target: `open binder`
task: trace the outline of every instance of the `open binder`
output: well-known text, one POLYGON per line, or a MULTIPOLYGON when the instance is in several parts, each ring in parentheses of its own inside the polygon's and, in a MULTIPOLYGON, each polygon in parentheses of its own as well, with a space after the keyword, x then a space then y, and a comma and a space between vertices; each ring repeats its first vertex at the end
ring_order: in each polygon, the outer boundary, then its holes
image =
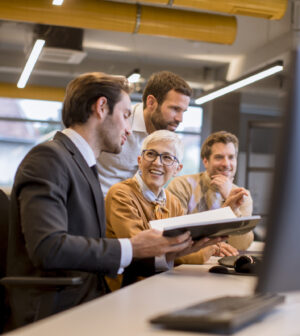
POLYGON ((259 216, 236 217, 230 207, 223 208, 176 217, 158 220, 150 221, 151 227, 162 231, 164 236, 175 236, 190 230, 193 239, 196 240, 205 237, 213 237, 244 234, 255 228, 261 217, 259 216))

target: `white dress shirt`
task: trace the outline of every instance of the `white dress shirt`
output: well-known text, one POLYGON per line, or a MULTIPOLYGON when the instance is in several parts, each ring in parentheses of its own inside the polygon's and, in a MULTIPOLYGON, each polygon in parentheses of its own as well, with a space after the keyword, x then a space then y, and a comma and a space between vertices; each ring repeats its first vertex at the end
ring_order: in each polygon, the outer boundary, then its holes
POLYGON ((127 138, 127 140, 122 147, 122 151, 118 154, 103 152, 102 151, 97 159, 97 170, 98 168, 100 182, 103 193, 106 195, 109 188, 116 183, 123 181, 134 176, 138 169, 137 157, 141 154, 141 144, 148 134, 146 129, 143 112, 143 104, 139 103, 134 106, 130 122, 131 122, 131 133, 127 138))

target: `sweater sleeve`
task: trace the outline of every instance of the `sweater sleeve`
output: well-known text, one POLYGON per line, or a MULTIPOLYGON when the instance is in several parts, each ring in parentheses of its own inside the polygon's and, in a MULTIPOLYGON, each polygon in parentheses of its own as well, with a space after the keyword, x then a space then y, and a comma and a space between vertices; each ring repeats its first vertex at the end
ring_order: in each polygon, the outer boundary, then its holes
MULTIPOLYGON (((106 196, 105 205, 107 213, 106 216, 106 236, 112 238, 130 238, 142 231, 150 228, 145 215, 131 188, 122 182, 120 182, 110 188, 106 196)), ((133 259, 132 263, 125 269, 123 280, 118 279, 117 289, 119 287, 122 280, 122 287, 123 286, 133 283, 142 277, 146 277, 155 274, 155 258, 148 258, 146 259, 133 259)), ((110 288, 113 280, 108 280, 110 288)))
POLYGON ((185 177, 175 177, 170 183, 167 188, 167 190, 171 192, 172 194, 178 198, 184 211, 184 214, 188 214, 189 202, 192 195, 192 188, 190 184, 188 182, 185 177))
MULTIPOLYGON (((230 236, 228 239, 228 243, 236 248, 240 250, 245 250, 251 245, 252 241, 253 243, 254 235, 252 231, 242 235, 230 236)), ((244 203, 235 211, 235 213, 238 217, 241 216, 250 216, 252 215, 253 207, 253 201, 249 190, 248 189, 249 196, 245 197, 244 203)))
POLYGON ((144 214, 140 210, 140 208, 134 198, 130 189, 121 183, 117 183, 110 189, 106 197, 105 205, 106 209, 106 233, 107 237, 116 238, 130 238, 134 236, 140 232, 144 230, 149 229, 148 224, 144 218, 144 214))

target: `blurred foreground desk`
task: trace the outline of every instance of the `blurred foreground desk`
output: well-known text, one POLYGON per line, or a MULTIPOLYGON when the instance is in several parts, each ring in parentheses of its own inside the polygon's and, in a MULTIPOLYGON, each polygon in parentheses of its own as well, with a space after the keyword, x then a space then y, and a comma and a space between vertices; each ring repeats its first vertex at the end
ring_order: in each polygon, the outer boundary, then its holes
MULTIPOLYGON (((12 332, 8 335, 37 336, 69 335, 76 336, 110 335, 127 336, 141 336, 145 335, 164 336, 198 335, 198 333, 178 332, 158 329, 148 323, 148 319, 154 315, 186 306, 211 298, 224 295, 249 294, 253 290, 256 281, 255 277, 218 274, 208 273, 208 269, 214 261, 209 264, 200 266, 196 265, 183 265, 171 271, 157 275, 128 287, 88 303, 12 332)), ((272 336, 277 335, 294 336, 300 334, 300 292, 287 295, 285 304, 277 308, 263 320, 253 324, 233 335, 256 335, 272 336)))

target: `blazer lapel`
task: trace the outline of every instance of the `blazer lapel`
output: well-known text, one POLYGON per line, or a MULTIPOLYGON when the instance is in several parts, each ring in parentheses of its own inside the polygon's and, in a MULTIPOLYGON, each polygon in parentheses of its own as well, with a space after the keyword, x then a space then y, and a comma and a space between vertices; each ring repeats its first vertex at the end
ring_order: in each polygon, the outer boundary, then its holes
POLYGON ((67 136, 60 132, 57 132, 54 138, 62 142, 63 144, 68 150, 71 154, 73 158, 75 163, 79 168, 86 179, 91 188, 98 217, 100 232, 103 238, 105 234, 105 217, 104 213, 105 209, 104 204, 104 199, 99 180, 97 179, 80 152, 71 140, 67 136))

